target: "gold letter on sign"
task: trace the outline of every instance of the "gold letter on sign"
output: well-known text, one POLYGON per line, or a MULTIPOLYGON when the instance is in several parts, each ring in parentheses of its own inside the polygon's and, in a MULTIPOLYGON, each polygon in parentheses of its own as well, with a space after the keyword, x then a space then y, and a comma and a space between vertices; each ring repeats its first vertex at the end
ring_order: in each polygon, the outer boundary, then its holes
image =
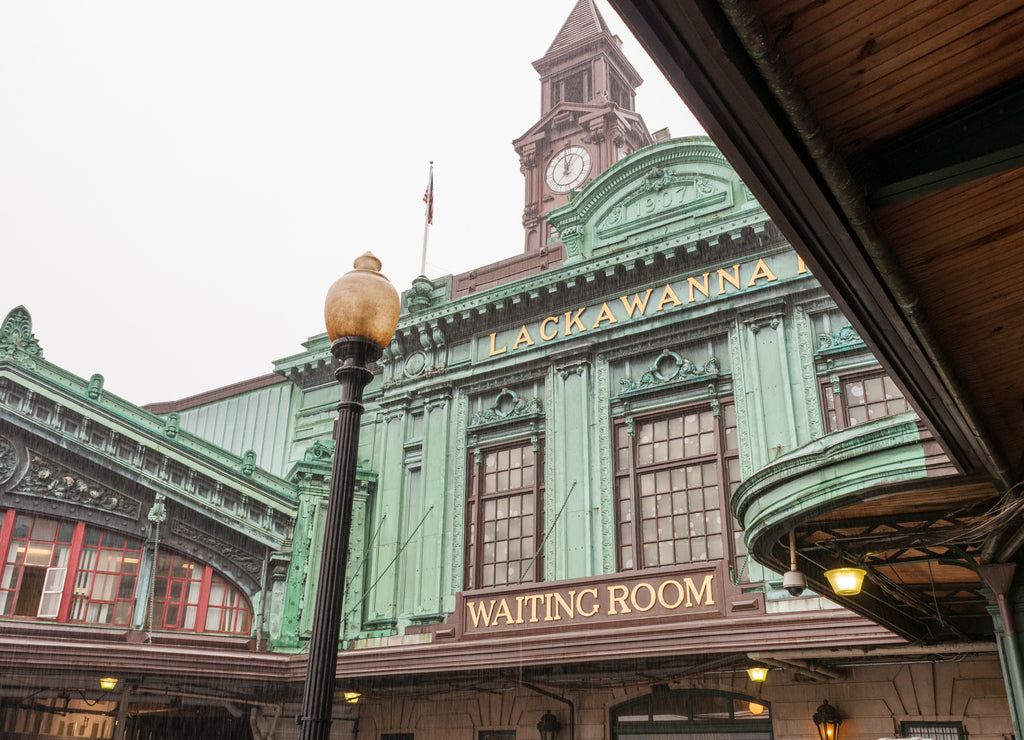
POLYGON ((592 328, 597 329, 602 322, 617 323, 617 320, 612 313, 606 301, 602 306, 601 310, 592 328))
POLYGON ((506 345, 499 349, 496 349, 495 346, 496 333, 490 333, 490 349, 489 356, 492 356, 506 352, 506 345))
POLYGON ((553 316, 545 318, 541 323, 540 328, 540 335, 543 341, 549 341, 553 339, 557 336, 557 325, 560 318, 553 316), (546 326, 550 323, 556 324, 554 332, 549 335, 546 331, 546 326))
POLYGON ((576 612, 582 617, 593 617, 599 610, 599 606, 597 602, 598 596, 598 592, 596 588, 587 588, 579 591, 576 597, 576 612), (590 610, 585 610, 582 604, 584 595, 588 595, 593 597, 595 602, 590 610))
POLYGON ((616 609, 616 603, 621 607, 621 613, 628 614, 632 611, 626 603, 629 593, 629 589, 624 585, 612 585, 608 586, 609 604, 608 615, 614 615, 619 613, 616 609))
POLYGON ((682 302, 678 298, 673 290, 672 291, 671 285, 666 285, 664 289, 663 294, 655 310, 657 311, 661 311, 665 304, 670 303, 676 306, 682 305, 682 302))
POLYGON ((479 610, 474 610, 474 602, 468 601, 465 603, 468 610, 474 627, 478 627, 480 619, 483 618, 483 626, 489 626, 492 612, 496 601, 492 598, 489 608, 485 607, 483 601, 475 602, 479 610))
POLYGON ((621 296, 620 299, 624 306, 628 314, 629 318, 632 318, 635 310, 639 309, 640 316, 644 314, 646 309, 647 304, 653 290, 649 288, 641 301, 639 294, 634 294, 632 301, 628 300, 627 296, 621 296))
POLYGON ((740 279, 739 272, 740 264, 733 265, 733 273, 732 277, 725 269, 720 269, 717 271, 719 287, 718 290, 718 295, 721 295, 725 293, 725 282, 728 282, 738 289, 740 288, 740 279))
POLYGON ((513 351, 517 349, 520 344, 524 343, 528 346, 532 346, 534 343, 525 325, 523 325, 517 338, 513 346, 513 351))
POLYGON ((703 283, 699 283, 694 277, 687 277, 688 285, 688 303, 692 303, 696 301, 694 293, 695 289, 701 293, 706 297, 709 297, 709 288, 708 283, 709 277, 709 273, 702 273, 703 283))
POLYGON ((712 588, 713 574, 706 575, 699 591, 695 587, 693 581, 688 577, 684 579, 687 592, 687 599, 686 606, 690 608, 693 604, 690 599, 691 594, 696 601, 697 605, 700 605, 701 599, 706 598, 704 604, 712 607, 715 603, 713 597, 712 588))
POLYGON ((769 282, 777 280, 776 276, 771 271, 765 263, 763 259, 759 259, 753 275, 747 285, 747 287, 753 287, 758 279, 765 279, 769 282))

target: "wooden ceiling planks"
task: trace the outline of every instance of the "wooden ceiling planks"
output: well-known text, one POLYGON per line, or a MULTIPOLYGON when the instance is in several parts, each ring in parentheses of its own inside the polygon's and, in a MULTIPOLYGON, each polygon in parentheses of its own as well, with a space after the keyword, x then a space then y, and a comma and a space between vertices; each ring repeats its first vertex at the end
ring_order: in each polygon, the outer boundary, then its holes
POLYGON ((876 142, 913 128, 1017 77, 1024 63, 1024 8, 1009 9, 1001 4, 911 0, 898 4, 891 2, 867 3, 858 0, 817 4, 797 2, 770 3, 763 0, 757 6, 799 82, 838 149, 847 156, 876 142))
POLYGON ((942 344, 969 388, 990 429, 1001 439, 1002 453, 1010 460, 1018 459, 1024 447, 1024 416, 1019 405, 1005 399, 1024 399, 1024 323, 1020 318, 1024 310, 1024 294, 1018 277, 1024 257, 1024 211, 1017 205, 1024 202, 1024 168, 1019 168, 878 210, 874 218, 891 243, 899 244, 899 260, 942 344))

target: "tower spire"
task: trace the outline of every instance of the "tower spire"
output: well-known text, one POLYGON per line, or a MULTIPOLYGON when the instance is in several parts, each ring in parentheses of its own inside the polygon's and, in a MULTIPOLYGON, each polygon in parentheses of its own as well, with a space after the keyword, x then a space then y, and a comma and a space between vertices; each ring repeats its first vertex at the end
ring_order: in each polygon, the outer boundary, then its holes
POLYGON ((593 0, 578 0, 576 4, 545 54, 546 57, 572 47, 594 36, 603 33, 611 33, 603 18, 600 14, 593 0))

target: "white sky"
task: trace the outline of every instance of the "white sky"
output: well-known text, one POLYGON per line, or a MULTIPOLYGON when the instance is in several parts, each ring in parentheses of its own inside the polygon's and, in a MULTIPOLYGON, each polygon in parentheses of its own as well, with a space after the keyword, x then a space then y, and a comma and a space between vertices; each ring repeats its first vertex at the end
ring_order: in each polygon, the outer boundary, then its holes
MULTIPOLYGON (((272 371, 272 361, 301 351, 301 341, 322 331, 325 289, 365 250, 373 250, 400 292, 419 272, 428 161, 435 160, 435 214, 426 273, 434 279, 522 252, 523 179, 511 142, 539 119, 539 81, 530 63, 543 55, 575 3, 571 0, 396 2, 187 0, 177 2, 0 0, 0 317, 23 303, 47 359, 83 377, 102 372, 107 390, 138 404, 176 399, 272 371)), ((701 134, 699 126, 604 0, 598 6, 644 80, 636 104, 652 132, 667 125, 675 136, 701 134)))

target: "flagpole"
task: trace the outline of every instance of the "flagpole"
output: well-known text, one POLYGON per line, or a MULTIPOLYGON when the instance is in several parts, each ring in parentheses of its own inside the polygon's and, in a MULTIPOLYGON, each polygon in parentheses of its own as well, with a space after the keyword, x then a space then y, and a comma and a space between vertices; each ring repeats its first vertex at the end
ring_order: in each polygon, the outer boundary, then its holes
POLYGON ((429 226, 432 222, 433 202, 433 161, 430 161, 430 168, 427 189, 423 199, 425 203, 424 230, 421 266, 420 274, 425 276, 426 270, 426 260, 429 230, 429 226))

